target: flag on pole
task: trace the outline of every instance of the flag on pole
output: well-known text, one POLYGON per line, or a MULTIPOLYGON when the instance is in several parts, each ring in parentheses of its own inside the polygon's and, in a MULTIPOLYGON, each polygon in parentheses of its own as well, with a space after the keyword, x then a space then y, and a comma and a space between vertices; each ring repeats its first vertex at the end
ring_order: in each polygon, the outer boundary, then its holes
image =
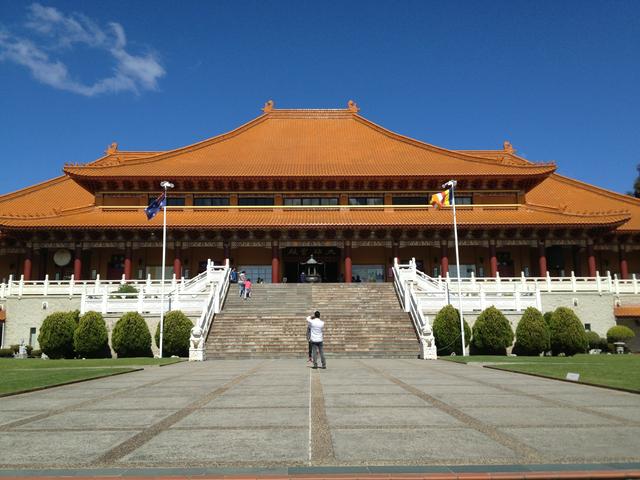
POLYGON ((166 206, 166 195, 164 191, 161 195, 151 202, 147 208, 145 208, 145 212, 148 220, 151 220, 162 208, 166 206))
POLYGON ((440 208, 444 206, 450 206, 451 190, 450 188, 443 191, 432 195, 430 203, 436 208, 440 208))

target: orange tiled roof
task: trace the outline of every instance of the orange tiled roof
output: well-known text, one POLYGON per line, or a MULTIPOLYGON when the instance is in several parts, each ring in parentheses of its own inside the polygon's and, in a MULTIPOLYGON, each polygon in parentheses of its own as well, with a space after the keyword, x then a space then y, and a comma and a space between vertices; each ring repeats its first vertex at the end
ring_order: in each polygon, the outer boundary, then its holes
POLYGON ((640 317, 640 305, 628 305, 626 306, 614 307, 614 315, 617 317, 640 317))
POLYGON ((182 148, 137 159, 117 159, 89 165, 66 165, 64 171, 74 177, 98 177, 102 178, 133 177, 165 176, 169 178, 192 177, 225 177, 380 176, 399 177, 416 176, 429 177, 507 176, 515 178, 547 175, 555 170, 555 165, 511 162, 497 162, 490 158, 449 150, 408 138, 385 129, 366 119, 350 109, 342 110, 271 110, 231 132, 182 148))
MULTIPOLYGON (((415 208, 355 208, 345 207, 307 209, 277 208, 224 208, 208 209, 202 208, 182 209, 169 207, 168 212, 169 224, 174 228, 277 228, 286 227, 315 228, 380 226, 385 227, 451 227, 451 209, 438 210, 429 207, 415 208)), ((460 226, 482 226, 486 227, 562 225, 568 227, 609 226, 613 228, 629 219, 627 214, 595 215, 575 215, 547 208, 532 208, 525 206, 476 207, 460 207, 458 211, 458 222, 460 226)), ((24 229, 109 228, 159 228, 162 224, 161 215, 157 215, 152 221, 147 221, 142 209, 117 207, 102 208, 91 207, 46 217, 12 218, 0 219, 0 225, 10 229, 24 229)))

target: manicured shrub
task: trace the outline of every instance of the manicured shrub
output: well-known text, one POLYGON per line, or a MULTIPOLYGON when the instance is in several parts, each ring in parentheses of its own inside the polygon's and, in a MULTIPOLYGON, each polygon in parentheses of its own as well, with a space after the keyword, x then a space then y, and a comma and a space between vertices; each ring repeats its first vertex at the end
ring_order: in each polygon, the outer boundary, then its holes
POLYGON ((117 322, 112 333, 112 346, 119 358, 130 357, 148 357, 152 356, 151 345, 151 335, 147 325, 143 317, 136 312, 127 312, 117 322))
POLYGON ((115 291, 118 293, 123 293, 127 294, 138 293, 138 289, 133 285, 131 284, 125 283, 120 285, 118 289, 115 291))
POLYGON ((570 309, 566 307, 558 307, 553 313, 550 324, 551 342, 551 349, 555 355, 562 353, 566 355, 573 355, 576 353, 583 353, 587 350, 588 344, 587 336, 582 323, 575 313, 570 309))
POLYGON ((13 357, 13 352, 12 348, 2 348, 4 349, 0 349, 0 358, 8 358, 13 357))
MULTIPOLYGON (((18 354, 19 352, 20 345, 18 344, 14 344, 9 346, 12 353, 13 354, 18 354)), ((33 348, 31 345, 25 345, 27 355, 31 355, 33 348)))
POLYGON ((516 341, 513 352, 519 355, 537 355, 550 349, 550 332, 541 312, 532 306, 526 309, 521 318, 516 329, 516 341))
MULTIPOLYGON (((163 323, 164 330, 163 335, 163 357, 169 357, 173 355, 183 357, 188 355, 190 332, 193 327, 192 323, 182 311, 171 311, 166 314, 163 323)), ((158 323, 155 334, 155 343, 159 349, 160 326, 158 323)))
POLYGON ((588 349, 600 349, 603 351, 607 351, 607 341, 598 335, 598 333, 593 331, 586 331, 588 347, 588 349))
POLYGON ((106 358, 111 356, 108 341, 108 334, 105 322, 101 314, 93 311, 90 311, 81 316, 78 327, 75 331, 74 336, 74 347, 78 356, 88 358, 106 358))
POLYGON ((626 326, 622 325, 617 325, 610 328, 607 332, 607 342, 611 343, 620 342, 625 342, 636 336, 632 329, 626 326))
MULTIPOLYGON (((462 344, 460 328, 460 317, 457 309, 450 305, 446 305, 437 313, 432 326, 438 353, 440 355, 449 355, 454 352, 458 355, 462 355, 462 344)), ((471 330, 467 322, 464 320, 465 343, 468 347, 471 337, 471 330)))
POLYGON ((38 340, 41 350, 53 359, 58 358, 74 358, 74 353, 73 336, 77 325, 74 312, 54 312, 45 318, 40 329, 38 340))
POLYGON ((36 358, 40 358, 42 353, 42 350, 32 350, 29 354, 30 357, 36 358))
POLYGON ((479 315, 475 322, 472 330, 473 338, 472 342, 479 352, 490 354, 495 354, 506 355, 506 349, 513 343, 514 335, 513 331, 509 322, 502 312, 494 306, 490 306, 479 315))

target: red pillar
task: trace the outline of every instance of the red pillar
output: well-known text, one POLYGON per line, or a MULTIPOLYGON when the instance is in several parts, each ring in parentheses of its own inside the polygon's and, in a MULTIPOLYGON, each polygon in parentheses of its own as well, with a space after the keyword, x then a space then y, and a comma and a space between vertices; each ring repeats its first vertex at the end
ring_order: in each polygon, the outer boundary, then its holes
POLYGON ((132 277, 132 249, 131 245, 126 245, 125 249, 124 270, 125 280, 130 280, 132 277))
POLYGON ((81 258, 82 254, 82 250, 81 246, 76 246, 75 250, 74 265, 74 278, 77 282, 77 280, 81 280, 82 270, 82 262, 81 258))
POLYGON ((538 246, 539 262, 539 276, 541 277, 546 276, 547 268, 547 260, 546 255, 545 246, 544 242, 539 242, 538 246))
POLYGON ((619 245, 620 270, 620 275, 621 279, 628 279, 629 277, 628 265, 626 255, 626 247, 623 245, 619 245))
POLYGON ((497 276, 498 268, 496 251, 496 247, 495 243, 490 243, 489 247, 490 251, 490 275, 491 277, 495 277, 497 276))
POLYGON ((448 246, 447 242, 443 242, 442 244, 441 242, 441 273, 442 277, 446 277, 447 274, 449 269, 448 250, 448 246))
POLYGON ((24 260, 23 269, 24 280, 27 281, 31 280, 32 272, 32 255, 33 251, 31 247, 28 247, 26 251, 24 260))
POLYGON ((587 246, 588 264, 588 272, 589 277, 595 277, 596 275, 596 261, 595 257, 593 244, 588 244, 587 246))
POLYGON ((351 242, 345 242, 344 251, 344 279, 345 283, 351 283, 352 279, 352 271, 351 248, 351 242))
POLYGON ((179 279, 182 275, 182 271, 181 252, 181 248, 177 243, 175 244, 174 245, 174 256, 173 269, 174 275, 179 279))
POLYGON ((279 262, 279 247, 277 243, 273 241, 272 246, 272 283, 280 283, 279 262))

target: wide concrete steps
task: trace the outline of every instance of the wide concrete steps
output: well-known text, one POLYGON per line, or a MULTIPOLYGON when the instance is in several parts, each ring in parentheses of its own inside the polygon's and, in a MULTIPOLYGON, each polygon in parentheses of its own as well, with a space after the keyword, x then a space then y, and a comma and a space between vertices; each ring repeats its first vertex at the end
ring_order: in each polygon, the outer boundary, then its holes
POLYGON ((307 358, 306 324, 305 317, 319 310, 325 323, 325 352, 328 357, 340 357, 416 358, 420 349, 410 317, 401 310, 392 284, 262 284, 253 286, 251 298, 246 300, 239 297, 237 288, 231 288, 222 312, 215 318, 206 346, 207 358, 271 358, 294 357, 307 358))

